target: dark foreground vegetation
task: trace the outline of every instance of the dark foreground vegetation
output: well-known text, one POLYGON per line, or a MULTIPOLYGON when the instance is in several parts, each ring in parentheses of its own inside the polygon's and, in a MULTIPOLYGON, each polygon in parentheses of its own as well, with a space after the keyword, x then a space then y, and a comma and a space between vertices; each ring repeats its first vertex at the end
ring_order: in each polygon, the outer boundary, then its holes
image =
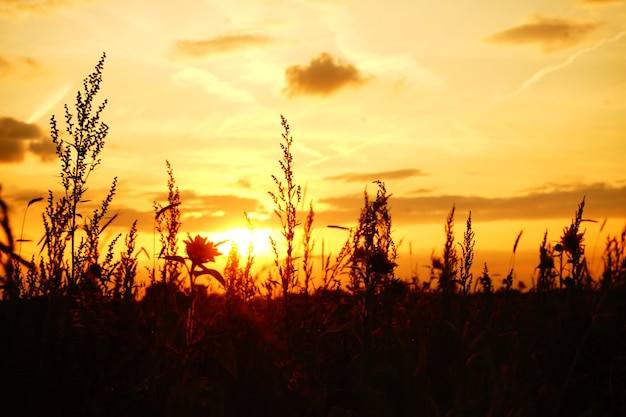
POLYGON ((272 176, 277 190, 271 193, 282 228, 282 241, 272 241, 276 263, 265 279, 252 274, 253 249, 220 254, 219 244, 189 234, 179 249, 180 210, 185 208, 168 163, 168 202, 154 204, 158 257, 148 269, 150 280, 145 286, 137 281, 136 224, 102 249, 99 237, 115 218, 106 213, 116 191, 116 180, 99 207, 86 206, 87 177, 100 163, 98 156, 109 128, 99 120, 106 102, 93 111, 104 62, 103 57, 77 97, 75 116, 66 108, 66 141, 52 118, 52 135, 61 164, 61 197, 50 192, 43 215, 45 233, 38 256, 24 260, 9 224, 7 207, 0 199, 0 271, 2 298, 0 305, 0 405, 3 415, 129 416, 626 416, 626 227, 620 236, 606 239, 602 276, 592 277, 586 267, 583 223, 584 198, 554 247, 546 237, 540 244, 534 286, 524 293, 513 290, 514 264, 500 289, 495 289, 486 264, 479 278, 472 275, 474 237, 470 212, 462 241, 457 243, 453 234, 454 206, 445 220, 445 242, 441 257, 433 253, 428 280, 402 281, 395 276, 396 247, 392 235, 389 195, 381 182, 373 199, 365 192, 363 208, 340 253, 322 257, 322 276, 313 276, 313 206, 301 217, 302 193, 294 178, 290 128, 283 117, 281 177, 272 176), (223 290, 217 295, 196 282, 201 275, 217 281, 223 290), (229 257, 223 272, 208 267, 221 255, 229 257))

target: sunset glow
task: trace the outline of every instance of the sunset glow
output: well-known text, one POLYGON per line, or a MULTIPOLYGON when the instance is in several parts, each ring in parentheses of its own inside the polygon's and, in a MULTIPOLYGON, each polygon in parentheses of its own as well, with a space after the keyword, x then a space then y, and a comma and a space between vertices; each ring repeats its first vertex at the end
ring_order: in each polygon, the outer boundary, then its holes
MULTIPOLYGON (((547 3, 440 2, 412 1, 379 2, 350 0, 220 1, 71 0, 67 1, 0 1, 0 195, 10 205, 12 228, 18 230, 28 200, 62 190, 58 182, 59 162, 50 139, 50 117, 54 114, 64 134, 64 103, 72 110, 83 81, 105 51, 103 82, 96 102, 109 101, 101 117, 110 128, 100 165, 89 178, 86 214, 105 196, 114 176, 119 179, 111 210, 117 216, 107 233, 126 233, 135 219, 146 248, 153 244, 154 203, 167 201, 165 159, 170 161, 181 194, 182 236, 200 234, 214 241, 229 241, 219 248, 226 256, 231 241, 237 244, 244 257, 250 240, 243 213, 247 213, 253 226, 252 243, 260 264, 271 265, 270 235, 280 240, 280 228, 268 191, 276 191, 271 175, 280 176, 281 113, 292 128, 295 180, 304 189, 301 222, 312 200, 315 216, 316 257, 324 241, 328 251, 336 252, 348 235, 327 226, 355 227, 365 191, 375 192, 374 180, 384 181, 389 192, 395 237, 399 245, 399 276, 408 278, 415 266, 422 277, 431 252, 440 253, 444 242, 443 223, 453 204, 456 208, 456 237, 460 242, 467 216, 471 210, 476 234, 476 275, 487 262, 494 274, 506 275, 515 237, 524 229, 516 254, 518 277, 529 282, 538 261, 537 250, 546 229, 551 242, 556 242, 586 195, 585 218, 599 221, 585 224, 589 257, 593 248, 598 266, 606 236, 617 234, 626 223, 626 3, 622 1, 558 0, 547 3)), ((38 253, 43 203, 29 208, 22 251, 26 258, 38 253)))
POLYGON ((232 228, 223 232, 213 233, 206 233, 210 236, 217 242, 224 242, 220 247, 220 251, 226 256, 234 245, 243 259, 248 255, 248 249, 252 246, 252 255, 256 257, 268 257, 272 256, 272 251, 270 241, 271 231, 267 229, 253 230, 251 231, 245 228, 232 228))

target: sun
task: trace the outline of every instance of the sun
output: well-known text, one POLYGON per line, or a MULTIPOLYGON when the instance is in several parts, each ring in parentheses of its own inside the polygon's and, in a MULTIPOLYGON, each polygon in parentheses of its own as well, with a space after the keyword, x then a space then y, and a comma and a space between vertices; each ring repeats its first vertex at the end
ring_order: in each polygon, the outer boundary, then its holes
POLYGON ((227 255, 233 245, 237 245, 240 255, 245 256, 251 243, 254 256, 267 256, 272 254, 272 250, 270 242, 271 231, 268 229, 255 229, 251 230, 243 228, 231 228, 223 232, 215 233, 213 239, 217 242, 225 241, 219 248, 224 255, 227 255))

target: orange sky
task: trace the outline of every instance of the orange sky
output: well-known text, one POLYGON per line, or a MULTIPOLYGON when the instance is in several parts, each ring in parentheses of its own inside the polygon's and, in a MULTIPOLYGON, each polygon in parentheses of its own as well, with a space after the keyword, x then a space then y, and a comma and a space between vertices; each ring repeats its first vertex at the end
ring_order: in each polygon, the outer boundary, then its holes
MULTIPOLYGON (((586 217, 608 222, 600 236, 598 224, 586 223, 588 255, 595 252, 597 266, 607 232, 615 235, 626 223, 626 23, 626 2, 605 0, 494 3, 483 0, 472 2, 289 0, 193 1, 163 2, 132 0, 0 0, 0 180, 3 198, 11 204, 14 229, 20 227, 26 201, 58 189, 59 164, 49 141, 49 121, 52 114, 62 123, 64 103, 72 107, 83 81, 105 51, 104 79, 98 101, 109 99, 102 118, 110 127, 100 167, 90 180, 90 198, 103 199, 114 175, 119 179, 113 210, 118 213, 117 230, 125 232, 136 217, 145 240, 152 241, 153 200, 164 202, 166 187, 165 159, 169 159, 182 194, 183 232, 201 232, 221 238, 230 227, 246 228, 243 212, 248 212, 261 236, 276 225, 268 192, 274 189, 270 174, 279 174, 280 113, 287 117, 293 133, 296 181, 304 186, 316 209, 317 247, 344 239, 340 231, 323 227, 329 224, 355 225, 365 188, 375 191, 374 179, 384 180, 389 191, 397 241, 404 239, 401 251, 402 276, 408 276, 408 241, 414 246, 413 263, 426 264, 431 250, 441 251, 444 241, 443 222, 453 203, 457 205, 457 238, 460 242, 468 210, 472 210, 476 240, 476 275, 486 260, 494 273, 505 274, 511 249, 519 230, 524 230, 516 263, 520 276, 530 277, 544 230, 554 242, 574 215, 578 203, 586 195, 586 217)), ((42 206, 30 207, 25 236, 35 240, 42 206)), ((26 253, 37 252, 33 242, 23 246, 26 253)))

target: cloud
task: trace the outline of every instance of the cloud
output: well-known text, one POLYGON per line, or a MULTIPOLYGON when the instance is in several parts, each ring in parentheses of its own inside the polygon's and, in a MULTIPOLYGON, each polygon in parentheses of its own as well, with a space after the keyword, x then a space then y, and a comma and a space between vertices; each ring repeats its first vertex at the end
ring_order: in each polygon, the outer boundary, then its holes
POLYGON ((252 185, 250 181, 248 179, 244 178, 240 178, 237 182, 238 185, 246 189, 250 189, 252 185))
POLYGON ((623 3, 625 1, 623 0, 581 0, 581 3, 585 5, 596 6, 610 5, 623 3))
POLYGON ((28 57, 22 57, 10 59, 2 56, 0 56, 0 78, 6 77, 13 74, 17 71, 31 70, 30 71, 39 69, 40 67, 39 63, 35 59, 28 57))
POLYGON ((174 55, 186 58, 202 58, 211 55, 233 51, 251 47, 264 45, 275 41, 271 38, 266 36, 250 34, 242 34, 238 35, 232 35, 220 36, 203 40, 185 40, 177 41, 174 45, 174 55))
POLYGON ((435 188, 418 188, 420 189, 415 189, 409 192, 409 194, 427 194, 431 193, 435 191, 435 188))
POLYGON ((172 76, 174 82, 181 86, 196 88, 200 87, 208 94, 220 96, 234 103, 254 103, 257 99, 247 90, 238 88, 225 80, 219 78, 212 73, 204 69, 189 67, 183 69, 172 76))
POLYGON ((36 13, 45 13, 56 8, 67 6, 71 6, 77 3, 88 3, 92 0, 42 0, 32 1, 10 0, 0 0, 0 15, 12 16, 12 15, 36 13))
POLYGON ((401 180, 413 177, 428 175, 417 169, 401 169, 397 170, 369 173, 347 173, 323 178, 327 180, 350 182, 372 182, 378 180, 384 181, 389 180, 401 180))
MULTIPOLYGON (((258 224, 270 216, 271 212, 263 206, 261 202, 254 198, 242 197, 235 195, 205 195, 199 194, 192 190, 180 190, 181 204, 179 208, 182 215, 181 221, 182 225, 180 233, 182 237, 188 231, 192 231, 206 233, 215 232, 234 227, 246 227, 244 212, 249 214, 254 219, 255 227, 262 227, 258 224)), ((134 199, 145 200, 146 204, 137 204, 133 206, 119 205, 112 207, 110 213, 118 215, 111 227, 126 229, 137 219, 137 227, 140 232, 152 233, 155 213, 150 202, 155 200, 163 206, 167 205, 167 193, 142 193, 134 199), (145 209, 138 209, 139 205, 145 209)), ((22 200, 30 198, 31 193, 23 196, 22 200)))
MULTIPOLYGON (((508 95, 509 97, 513 96, 517 96, 548 75, 565 68, 573 64, 575 60, 584 55, 594 51, 601 47, 608 42, 614 42, 626 36, 626 30, 624 30, 609 38, 603 38, 590 46, 582 48, 569 56, 562 62, 542 68, 534 73, 531 77, 524 81, 518 88, 508 95)), ((491 106, 502 102, 503 98, 502 96, 497 96, 492 99, 491 106)))
POLYGON ((56 160, 56 146, 49 137, 47 137, 37 140, 31 141, 28 148, 29 151, 39 156, 42 162, 51 162, 56 160))
POLYGON ((522 24, 495 34, 486 39, 492 43, 510 45, 538 44, 543 48, 544 52, 549 52, 574 46, 583 42, 586 36, 593 31, 599 28, 600 24, 596 22, 585 22, 572 19, 543 17, 538 15, 534 15, 529 18, 527 22, 522 24))
POLYGON ((52 159, 56 153, 56 149, 49 138, 45 137, 41 129, 36 124, 30 123, 26 123, 10 117, 0 117, 0 163, 7 162, 11 163, 23 161, 26 152, 29 151, 39 156, 42 161, 48 161, 52 159))
POLYGON ((285 76, 287 85, 284 90, 290 98, 296 95, 318 95, 325 96, 335 92, 343 87, 351 85, 356 86, 366 83, 369 79, 362 74, 354 65, 337 60, 330 54, 325 52, 312 59, 308 65, 296 65, 288 67, 285 72, 285 76))
POLYGON ((11 67, 11 65, 8 60, 0 56, 0 77, 3 77, 9 74, 11 67))
MULTIPOLYGON (((192 190, 180 190, 182 204, 179 207, 182 214, 180 236, 185 236, 187 231, 209 233, 236 227, 247 227, 244 212, 248 213, 254 220, 254 226, 259 228, 263 227, 262 223, 268 219, 274 221, 272 212, 264 207, 257 199, 231 195, 201 195, 192 190)), ((117 192, 108 214, 117 216, 108 231, 127 233, 133 222, 137 220, 138 231, 152 236, 155 216, 152 203, 155 200, 163 205, 167 205, 167 193, 140 193, 130 197, 125 192, 129 190, 119 181, 117 192), (131 198, 134 203, 127 203, 131 198)), ((21 190, 2 196, 10 207, 25 207, 28 201, 36 197, 47 197, 47 190, 31 188, 21 190)), ((89 189, 87 199, 93 198, 90 202, 81 204, 80 212, 86 215, 94 210, 100 202, 100 198, 110 190, 106 189, 89 189)), ((56 197, 60 196, 59 191, 53 190, 56 197)), ((46 205, 45 201, 39 204, 46 205)))
MULTIPOLYGON (((389 201, 394 224, 442 223, 454 203, 458 215, 472 211, 472 217, 478 221, 562 219, 571 219, 583 197, 586 196, 586 201, 584 218, 599 220, 608 217, 623 219, 626 215, 626 186, 612 187, 604 183, 597 183, 584 185, 554 188, 548 184, 549 192, 532 192, 521 196, 497 198, 474 196, 450 195, 402 197, 394 195, 389 201)), ((354 195, 321 199, 320 203, 331 206, 329 210, 316 212, 316 221, 322 224, 354 224, 363 203, 363 195, 354 195)))
MULTIPOLYGON (((270 211, 264 207, 262 203, 255 198, 243 197, 235 195, 204 195, 196 193, 194 190, 180 190, 180 197, 182 203, 180 209, 184 216, 183 222, 186 229, 203 229, 232 227, 238 225, 245 224, 244 212, 250 213, 254 213, 254 217, 261 218, 269 217, 270 211), (215 224, 219 221, 219 225, 215 224)), ((153 200, 155 200, 163 205, 167 205, 167 193, 161 193, 155 196, 153 195, 145 196, 153 200)), ((152 211, 152 219, 154 219, 154 214, 152 211)))

